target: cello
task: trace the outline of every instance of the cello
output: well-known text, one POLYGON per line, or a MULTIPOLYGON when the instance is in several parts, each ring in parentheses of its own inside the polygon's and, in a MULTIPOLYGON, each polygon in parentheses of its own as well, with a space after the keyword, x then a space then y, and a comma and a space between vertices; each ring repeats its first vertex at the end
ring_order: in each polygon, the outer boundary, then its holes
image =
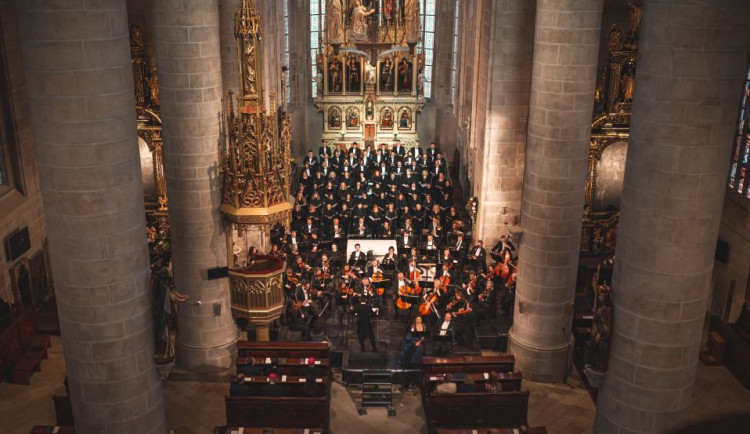
POLYGON ((422 290, 418 283, 421 279, 421 272, 416 268, 410 272, 409 276, 409 280, 413 283, 413 286, 407 286, 405 290, 406 294, 417 295, 421 294, 422 290))
POLYGON ((427 295, 425 300, 419 307, 419 313, 423 316, 429 315, 432 311, 433 307, 438 301, 438 296, 434 293, 436 292, 432 292, 427 295))

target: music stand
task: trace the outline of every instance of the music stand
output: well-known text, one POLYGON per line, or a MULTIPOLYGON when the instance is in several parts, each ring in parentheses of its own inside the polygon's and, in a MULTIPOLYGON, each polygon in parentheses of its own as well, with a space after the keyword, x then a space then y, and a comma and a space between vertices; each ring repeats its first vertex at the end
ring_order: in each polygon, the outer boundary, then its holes
MULTIPOLYGON (((446 330, 446 335, 441 335, 439 328, 433 338, 433 349, 436 350, 445 348, 447 346, 448 349, 445 351, 445 355, 449 356, 453 354, 453 348, 454 344, 453 342, 454 334, 452 329, 446 330)), ((443 354, 442 349, 439 353, 443 354)))

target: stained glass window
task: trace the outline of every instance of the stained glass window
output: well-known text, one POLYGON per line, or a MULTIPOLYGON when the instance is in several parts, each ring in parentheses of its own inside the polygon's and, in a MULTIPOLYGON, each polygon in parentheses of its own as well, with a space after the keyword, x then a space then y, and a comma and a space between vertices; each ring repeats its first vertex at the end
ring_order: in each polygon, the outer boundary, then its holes
POLYGON ((435 20, 436 0, 420 0, 420 12, 422 15, 422 36, 421 49, 425 54, 424 77, 425 75, 424 90, 424 98, 430 98, 433 78, 433 74, 435 27, 435 20))
POLYGON ((750 113, 748 110, 748 100, 750 97, 750 69, 749 69, 745 80, 739 113, 738 126, 733 149, 728 186, 733 191, 746 198, 750 198, 750 181, 748 181, 748 163, 750 159, 750 113))
POLYGON ((289 69, 290 65, 289 46, 289 0, 283 0, 284 26, 284 64, 287 68, 284 73, 285 79, 285 99, 287 104, 289 104, 291 99, 290 88, 290 76, 289 69))
POLYGON ((456 93, 457 69, 458 53, 458 36, 459 16, 459 12, 460 0, 455 0, 455 5, 453 33, 453 53, 452 60, 451 83, 451 103, 455 105, 456 93))
POLYGON ((317 55, 322 46, 323 33, 325 30, 325 14, 326 0, 310 0, 310 42, 311 76, 311 90, 313 98, 317 98, 319 90, 317 84, 317 79, 318 69, 316 63, 317 55))

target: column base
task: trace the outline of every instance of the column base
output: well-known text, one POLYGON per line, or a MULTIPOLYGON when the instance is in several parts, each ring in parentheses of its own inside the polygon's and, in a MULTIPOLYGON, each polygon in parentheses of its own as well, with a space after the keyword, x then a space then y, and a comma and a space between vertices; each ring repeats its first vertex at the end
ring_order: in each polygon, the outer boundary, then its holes
POLYGON ((227 374, 230 370, 234 368, 237 353, 236 344, 239 336, 236 336, 228 342, 216 346, 206 347, 193 347, 177 341, 175 347, 177 368, 186 371, 201 375, 227 374))
POLYGON ((566 381, 572 365, 574 344, 574 338, 572 334, 568 343, 560 347, 554 347, 550 348, 533 346, 519 340, 513 333, 513 327, 509 332, 509 353, 514 355, 516 359, 515 370, 522 372, 524 379, 537 382, 548 383, 558 383, 566 381))

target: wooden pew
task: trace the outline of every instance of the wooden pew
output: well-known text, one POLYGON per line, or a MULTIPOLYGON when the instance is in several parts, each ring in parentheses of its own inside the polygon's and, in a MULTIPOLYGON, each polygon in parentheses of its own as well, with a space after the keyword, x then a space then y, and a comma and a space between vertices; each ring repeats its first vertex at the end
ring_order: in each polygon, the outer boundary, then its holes
MULTIPOLYGON (((243 434, 267 434, 271 429, 273 434, 305 434, 306 432, 309 434, 324 434, 323 428, 279 428, 275 427, 271 428, 268 427, 264 428, 242 427, 243 431, 243 434)), ((240 427, 220 426, 222 427, 215 427, 214 434, 231 434, 239 432, 240 427)))
POLYGON ((278 397, 260 396, 249 396, 235 397, 225 396, 226 418, 226 426, 237 426, 257 428, 269 427, 292 428, 306 426, 322 427, 324 432, 328 432, 330 417, 330 408, 329 393, 324 396, 318 397, 282 396, 278 397))
MULTIPOLYGON (((471 429, 467 428, 449 429, 440 429, 436 432, 439 434, 473 434, 473 430, 478 434, 518 434, 517 430, 513 428, 487 427, 483 427, 478 429, 476 428, 471 429)), ((531 427, 528 431, 529 434, 547 434, 547 431, 545 427, 531 427)))
MULTIPOLYGON (((309 365, 306 358, 276 358, 276 374, 297 375, 305 376, 307 373, 312 372, 317 376, 327 375, 330 374, 330 367, 328 359, 315 359, 313 365, 309 365)), ((267 374, 274 364, 269 362, 270 357, 266 358, 256 358, 252 365, 250 357, 238 357, 237 362, 237 373, 241 373, 255 375, 267 374)))
POLYGON ((317 360, 330 358, 330 351, 329 344, 325 342, 268 342, 246 341, 241 341, 237 343, 238 358, 245 358, 251 356, 255 358, 279 358, 296 359, 313 357, 317 360))
MULTIPOLYGON (((502 391, 521 391, 522 376, 521 372, 502 373, 498 373, 498 381, 501 385, 502 391)), ((458 383, 463 380, 460 378, 453 378, 448 380, 446 374, 424 374, 423 380, 423 384, 430 392, 436 384, 448 381, 454 381, 458 383)), ((477 391, 482 391, 481 389, 487 381, 487 376, 483 373, 469 373, 465 376, 472 378, 479 389, 477 391)))
POLYGON ((505 356, 489 356, 427 357, 423 358, 422 365, 423 374, 458 373, 456 372, 473 373, 482 373, 491 371, 502 372, 514 372, 515 357, 511 355, 505 356))
POLYGON ((518 427, 527 423, 529 391, 521 392, 478 393, 430 394, 425 404, 425 410, 428 426, 431 432, 444 428, 493 427, 518 427))
POLYGON ((73 434, 76 432, 72 426, 46 426, 38 425, 31 428, 30 434, 50 434, 54 433, 61 434, 73 434))

